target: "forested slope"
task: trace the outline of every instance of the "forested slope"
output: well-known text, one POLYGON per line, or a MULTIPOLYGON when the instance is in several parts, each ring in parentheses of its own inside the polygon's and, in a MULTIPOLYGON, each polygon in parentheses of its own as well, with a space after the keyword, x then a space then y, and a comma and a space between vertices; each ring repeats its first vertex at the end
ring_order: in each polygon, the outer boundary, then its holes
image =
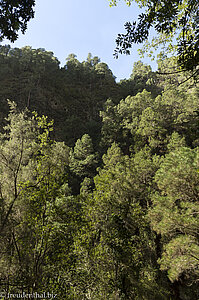
POLYGON ((74 54, 68 55, 65 67, 60 67, 58 61, 51 52, 27 47, 20 49, 0 46, 0 90, 1 124, 0 147, 0 244, 0 286, 5 295, 4 299, 8 299, 8 293, 37 293, 52 292, 57 295, 55 299, 112 299, 179 300, 199 299, 198 281, 199 277, 199 153, 198 86, 186 81, 186 76, 177 74, 164 76, 160 75, 172 64, 172 59, 159 61, 159 71, 154 73, 150 67, 138 61, 134 66, 130 78, 117 83, 113 74, 106 64, 90 54, 85 62, 79 62, 74 54))

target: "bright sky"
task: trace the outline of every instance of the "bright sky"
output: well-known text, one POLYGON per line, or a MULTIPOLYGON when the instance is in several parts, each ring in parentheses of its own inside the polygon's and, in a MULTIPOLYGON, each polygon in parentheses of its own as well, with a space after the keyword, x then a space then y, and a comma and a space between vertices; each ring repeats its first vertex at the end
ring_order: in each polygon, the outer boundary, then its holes
MULTIPOLYGON (((55 5, 55 0, 36 0, 35 13, 35 18, 28 23, 28 28, 25 35, 20 34, 16 42, 11 44, 11 46, 20 48, 28 45, 34 48, 43 48, 54 53, 54 54, 64 66, 66 57, 71 53, 76 54, 79 61, 85 61, 89 52, 94 56, 98 56, 102 62, 107 63, 109 67, 117 78, 117 81, 129 77, 132 71, 133 63, 140 59, 136 49, 140 48, 135 45, 130 56, 123 55, 116 59, 112 56, 116 46, 115 41, 118 33, 124 33, 125 31, 123 26, 126 21, 131 21, 135 20, 140 11, 135 3, 129 8, 123 0, 119 2, 117 7, 109 7, 109 0, 57 0, 55 5)), ((148 59, 141 60, 155 67, 155 64, 148 59)), ((5 40, 0 44, 10 44, 10 42, 5 40)))

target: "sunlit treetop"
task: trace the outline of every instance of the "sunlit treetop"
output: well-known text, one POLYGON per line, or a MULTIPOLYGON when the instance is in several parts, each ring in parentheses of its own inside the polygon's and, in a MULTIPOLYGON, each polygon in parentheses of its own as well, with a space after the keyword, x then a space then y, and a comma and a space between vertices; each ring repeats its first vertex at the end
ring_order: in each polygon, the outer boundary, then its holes
MULTIPOLYGON (((119 54, 130 54, 130 50, 134 44, 140 44, 145 42, 144 51, 149 51, 149 56, 152 56, 151 45, 155 50, 159 49, 163 49, 165 53, 171 52, 177 56, 178 68, 182 70, 192 71, 198 74, 199 57, 199 2, 196 0, 173 0, 169 1, 165 0, 135 0, 141 8, 146 10, 139 14, 137 21, 132 22, 128 22, 125 24, 126 34, 118 34, 116 41, 117 46, 115 50, 115 57, 117 58, 119 54), (148 40, 152 27, 156 33, 150 44, 148 40)), ((110 0, 110 6, 117 5, 117 0, 110 0)), ((133 1, 131 0, 123 0, 130 6, 133 1)))

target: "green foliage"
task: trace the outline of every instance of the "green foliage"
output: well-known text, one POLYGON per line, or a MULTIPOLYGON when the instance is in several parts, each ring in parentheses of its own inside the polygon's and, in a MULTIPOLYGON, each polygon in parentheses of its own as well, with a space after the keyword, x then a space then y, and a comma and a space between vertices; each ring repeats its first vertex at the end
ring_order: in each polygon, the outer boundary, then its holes
POLYGON ((195 112, 198 106, 197 101, 194 95, 174 90, 167 90, 162 96, 158 96, 154 99, 150 93, 145 90, 133 97, 128 96, 125 100, 121 100, 118 105, 114 105, 111 101, 107 101, 107 105, 105 109, 101 114, 103 123, 102 130, 102 143, 110 145, 114 141, 118 142, 125 153, 133 152, 138 150, 147 144, 156 154, 165 153, 167 144, 172 133, 176 132, 183 136, 188 144, 189 145, 197 145, 198 120, 195 112))
POLYGON ((150 66, 141 62, 142 61, 139 61, 134 63, 132 73, 129 79, 121 80, 119 83, 119 89, 118 93, 120 94, 120 100, 121 98, 125 98, 130 95, 135 96, 138 92, 142 92, 144 89, 152 93, 153 96, 155 97, 161 93, 162 89, 157 74, 153 72, 150 66))
MULTIPOLYGON (((177 60, 179 69, 183 70, 192 71, 192 76, 196 76, 198 72, 197 68, 199 59, 198 38, 198 33, 199 29, 197 24, 198 16, 198 1, 189 0, 183 1, 176 0, 159 2, 155 0, 149 1, 136 0, 136 1, 140 7, 145 9, 145 11, 139 14, 137 23, 135 20, 133 23, 128 22, 125 24, 126 34, 119 34, 116 40, 117 46, 115 52, 115 56, 118 57, 118 53, 130 54, 130 50, 133 44, 142 43, 146 41, 145 49, 149 52, 149 57, 154 53, 152 52, 148 42, 149 35, 152 28, 155 30, 157 36, 152 39, 151 45, 157 50, 158 46, 162 46, 164 50, 177 53, 177 60)), ((116 5, 117 1, 110 1, 111 5, 116 5)), ((127 5, 130 5, 132 1, 126 1, 127 5)))
POLYGON ((93 177, 93 176, 95 172, 95 167, 97 163, 96 158, 93 147, 91 138, 88 134, 84 134, 81 139, 78 139, 74 147, 74 148, 75 149, 70 151, 70 155, 69 162, 70 168, 74 174, 75 174, 80 177, 93 177))
POLYGON ((1 42, 5 37, 13 42, 19 37, 17 33, 20 29, 21 30, 23 34, 26 30, 27 28, 27 23, 30 19, 34 17, 34 13, 33 8, 35 4, 35 0, 21 1, 7 1, 3 0, 0 4, 0 38, 1 42))
POLYGON ((26 46, 21 49, 15 48, 13 49, 8 46, 0 46, 0 78, 1 82, 0 91, 1 106, 0 120, 3 121, 9 109, 7 105, 7 99, 14 100, 22 111, 26 107, 32 111, 36 111, 40 114, 48 115, 48 117, 55 120, 54 124, 55 128, 53 135, 59 141, 65 141, 68 145, 73 146, 77 139, 81 138, 83 134, 88 133, 97 142, 97 136, 99 136, 101 123, 100 121, 99 112, 103 107, 103 105, 107 98, 117 94, 117 87, 114 76, 106 64, 101 62, 98 57, 90 55, 86 61, 79 62, 74 53, 68 56, 66 64, 63 68, 59 68, 59 62, 52 52, 46 51, 42 48, 36 49, 26 46))
MULTIPOLYGON (((168 270, 168 276, 171 281, 181 280, 187 285, 196 283, 198 276, 198 259, 199 255, 198 234, 197 228, 199 223, 198 212, 198 149, 192 150, 189 148, 183 147, 180 147, 167 154, 154 178, 158 187, 158 191, 153 194, 152 197, 153 206, 149 211, 149 216, 152 226, 156 232, 161 234, 163 238, 164 250, 161 258, 159 262, 162 270, 168 270)), ((198 288, 192 293, 196 296, 198 292, 198 288)))
MULTIPOLYGON (((0 285, 7 292, 39 292, 52 290, 58 299, 130 299, 161 300, 180 299, 184 300, 199 299, 198 285, 198 158, 198 87, 194 86, 187 91, 187 76, 181 73, 169 74, 164 79, 156 72, 152 72, 151 67, 140 62, 135 63, 131 77, 117 84, 113 75, 108 66, 89 53, 86 61, 80 63, 74 54, 68 55, 65 68, 59 68, 59 63, 52 53, 41 49, 34 50, 29 47, 11 49, 9 46, 0 46, 0 97, 1 101, 0 166, 0 285), (14 102, 6 102, 7 97, 16 99, 17 106, 14 102), (4 119, 9 105, 10 109, 6 119, 4 119), (184 81, 179 88, 174 87, 184 81), (72 147, 66 146, 63 140, 72 147), (56 121, 50 121, 54 117, 56 121)), ((164 72, 175 64, 174 58, 164 60, 160 58, 158 70, 164 72)))
POLYGON ((48 122, 47 117, 38 117, 36 113, 30 116, 28 111, 17 113, 16 103, 10 103, 11 109, 7 119, 8 123, 4 128, 5 132, 1 134, 0 163, 1 167, 0 172, 1 196, 1 236, 0 234, 2 250, 0 259, 1 269, 0 275, 1 285, 9 292, 16 291, 16 286, 30 290, 38 289, 42 284, 44 261, 48 253, 48 245, 52 229, 51 214, 51 210, 57 196, 58 196, 60 187, 66 179, 65 167, 68 163, 68 149, 64 144, 51 141, 49 137, 49 133, 52 129, 52 122, 48 122))
POLYGON ((82 290, 93 299, 150 299, 166 299, 166 294, 163 287, 157 290, 156 275, 156 270, 151 263, 155 257, 153 234, 151 232, 145 217, 146 205, 143 201, 147 201, 142 191, 147 190, 147 186, 150 182, 150 174, 154 174, 155 166, 155 159, 153 163, 148 152, 141 153, 132 160, 127 156, 124 157, 119 147, 114 143, 103 157, 104 167, 99 170, 99 174, 95 178, 95 187, 94 192, 86 195, 87 199, 85 209, 89 226, 78 243, 79 259, 79 264, 85 273, 81 275, 87 278, 85 283, 77 284, 77 288, 81 294, 82 290), (143 158, 148 155, 148 162, 143 158), (139 183, 143 185, 143 187, 139 186, 139 183))
POLYGON ((152 72, 152 70, 151 66, 144 64, 140 61, 139 61, 135 63, 134 62, 133 70, 131 76, 132 79, 138 78, 139 79, 143 78, 144 79, 145 79, 149 77, 151 72, 152 72))

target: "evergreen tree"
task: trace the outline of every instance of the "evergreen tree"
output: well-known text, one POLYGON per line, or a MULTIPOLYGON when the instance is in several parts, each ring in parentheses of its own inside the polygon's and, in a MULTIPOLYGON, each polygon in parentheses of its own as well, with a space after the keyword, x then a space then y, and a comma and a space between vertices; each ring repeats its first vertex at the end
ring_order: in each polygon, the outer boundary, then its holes
MULTIPOLYGON (((169 279, 173 282, 174 299, 189 299, 198 298, 199 292, 197 287, 199 247, 198 242, 198 222, 199 224, 198 212, 198 148, 192 150, 189 148, 176 145, 174 150, 167 154, 155 176, 155 181, 158 187, 158 191, 152 194, 152 200, 153 206, 149 211, 149 216, 152 226, 156 232, 162 236, 162 241, 164 246, 162 256, 159 260, 160 266, 162 270, 167 270, 169 279)), ((171 150, 171 142, 169 147, 171 150)))
POLYGON ((155 247, 153 234, 150 230, 145 216, 147 204, 147 186, 150 182, 149 176, 150 172, 152 177, 157 167, 149 157, 146 164, 144 157, 146 153, 139 156, 132 160, 128 156, 124 156, 118 146, 114 143, 108 150, 107 154, 103 156, 104 167, 99 170, 99 174, 95 178, 95 188, 93 192, 84 193, 85 201, 85 213, 87 216, 87 229, 77 243, 77 247, 79 255, 79 268, 83 268, 80 275, 86 277, 86 282, 80 281, 77 287, 83 298, 83 291, 93 299, 166 299, 166 291, 164 287, 156 281, 156 272, 154 267, 151 263, 155 258, 155 247), (142 194, 145 189, 145 196, 142 194))
POLYGON ((72 171, 78 176, 82 178, 83 177, 93 177, 93 176, 95 172, 95 166, 97 162, 93 147, 91 138, 88 134, 84 134, 81 139, 78 139, 75 145, 73 150, 70 151, 70 164, 69 164, 72 171))

